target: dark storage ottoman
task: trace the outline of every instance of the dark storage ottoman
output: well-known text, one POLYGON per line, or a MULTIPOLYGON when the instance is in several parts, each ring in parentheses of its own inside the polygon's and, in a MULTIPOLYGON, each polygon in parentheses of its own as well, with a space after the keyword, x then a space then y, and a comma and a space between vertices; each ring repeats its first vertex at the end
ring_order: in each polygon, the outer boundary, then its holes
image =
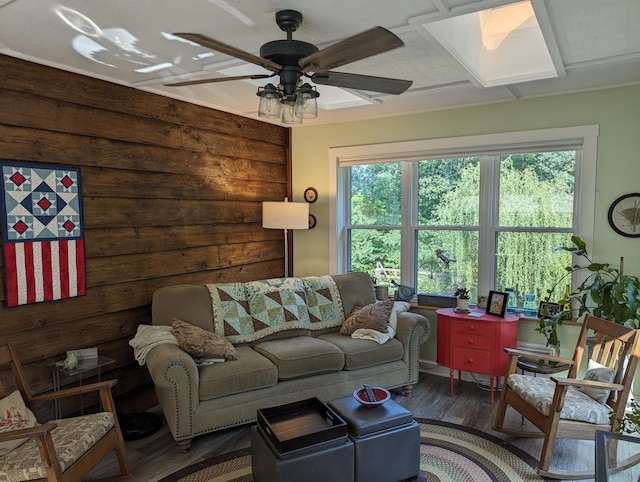
POLYGON ((332 410, 317 399, 309 399, 257 411, 258 424, 251 429, 251 447, 252 473, 254 482, 292 482, 296 481, 313 482, 339 481, 354 482, 354 451, 353 442, 347 436, 346 423, 332 410))
POLYGON ((355 482, 396 482, 417 477, 419 473, 420 459, 420 433, 419 426, 412 417, 410 412, 391 400, 378 407, 368 408, 361 405, 351 396, 328 402, 329 407, 346 421, 349 437, 353 441, 355 450, 355 482))

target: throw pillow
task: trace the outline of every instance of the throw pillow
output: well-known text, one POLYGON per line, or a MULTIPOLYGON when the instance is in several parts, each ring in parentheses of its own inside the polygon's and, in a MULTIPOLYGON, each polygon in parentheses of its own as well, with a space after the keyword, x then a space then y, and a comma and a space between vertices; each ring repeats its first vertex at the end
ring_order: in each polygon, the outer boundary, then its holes
POLYGON ((355 330, 363 328, 375 330, 384 333, 388 332, 387 328, 392 309, 394 304, 394 300, 389 300, 371 304, 361 308, 355 306, 352 312, 342 326, 340 330, 340 334, 350 336, 355 330))
MULTIPOLYGON (((37 424, 36 416, 26 407, 20 392, 17 390, 8 396, 0 400, 0 433, 35 427, 37 424)), ((28 437, 23 439, 13 440, 0 443, 0 456, 3 456, 29 440, 28 437)))
MULTIPOLYGON (((589 360, 588 369, 585 375, 584 379, 609 383, 613 382, 615 374, 614 370, 606 367, 592 360, 589 360)), ((588 395, 595 400, 602 404, 605 404, 611 391, 606 389, 581 387, 579 390, 588 395)))
POLYGON ((172 331, 182 349, 194 357, 207 358, 222 358, 226 360, 238 360, 237 350, 227 339, 220 335, 205 330, 178 319, 172 319, 172 331))

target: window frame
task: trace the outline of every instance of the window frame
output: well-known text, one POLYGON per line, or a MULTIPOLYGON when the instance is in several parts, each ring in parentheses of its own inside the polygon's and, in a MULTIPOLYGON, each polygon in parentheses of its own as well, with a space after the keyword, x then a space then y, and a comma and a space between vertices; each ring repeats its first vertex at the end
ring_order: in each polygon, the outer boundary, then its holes
MULTIPOLYGON (((507 151, 556 150, 582 148, 576 160, 575 181, 574 217, 575 234, 584 240, 588 245, 592 245, 595 219, 595 195, 598 125, 580 126, 468 136, 431 139, 333 148, 329 149, 330 179, 329 223, 330 237, 330 273, 345 273, 348 265, 348 245, 347 220, 350 203, 348 170, 340 168, 355 165, 395 161, 412 161, 469 155, 499 154, 507 151)), ((402 217, 413 221, 401 225, 401 283, 410 286, 415 286, 416 238, 416 213, 411 211, 417 209, 417 204, 411 201, 416 196, 417 182, 406 183, 405 175, 417 179, 417 162, 404 164, 413 167, 402 171, 403 186, 409 186, 410 192, 402 196, 402 217), (415 253, 409 257, 403 253, 415 253)), ((494 279, 493 258, 480 256, 478 290, 493 289, 494 279)), ((483 212, 498 211, 491 196, 480 196, 480 236, 492 237, 499 230, 500 226, 485 226, 482 217, 483 212)), ((481 183, 498 183, 496 173, 483 176, 481 172, 481 183)), ((480 244, 490 242, 495 248, 495 240, 480 238, 480 244)), ((580 275, 574 273, 573 286, 581 282, 580 275)))

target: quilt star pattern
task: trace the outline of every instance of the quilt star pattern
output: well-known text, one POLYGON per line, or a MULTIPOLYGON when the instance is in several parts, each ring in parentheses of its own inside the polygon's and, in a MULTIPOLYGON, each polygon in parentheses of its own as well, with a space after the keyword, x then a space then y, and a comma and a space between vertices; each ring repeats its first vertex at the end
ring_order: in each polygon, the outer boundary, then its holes
POLYGON ((46 301, 51 301, 85 295, 85 258, 80 173, 79 169, 70 167, 28 164, 11 161, 0 161, 2 176, 2 235, 5 271, 6 306, 15 306, 46 301))

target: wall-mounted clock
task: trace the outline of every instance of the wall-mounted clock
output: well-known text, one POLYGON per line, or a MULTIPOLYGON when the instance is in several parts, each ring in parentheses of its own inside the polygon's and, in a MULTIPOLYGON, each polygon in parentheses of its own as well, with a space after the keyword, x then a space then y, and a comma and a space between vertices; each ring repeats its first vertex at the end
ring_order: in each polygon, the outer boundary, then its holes
POLYGON ((317 222, 316 218, 313 214, 309 214, 309 229, 311 229, 315 228, 317 222))
POLYGON ((316 189, 312 187, 308 187, 304 192, 304 197, 305 201, 309 203, 315 203, 318 197, 318 194, 316 189))
POLYGON ((609 209, 608 216, 609 223, 613 230, 622 236, 631 237, 640 237, 640 193, 632 193, 621 196, 612 203, 609 209))

